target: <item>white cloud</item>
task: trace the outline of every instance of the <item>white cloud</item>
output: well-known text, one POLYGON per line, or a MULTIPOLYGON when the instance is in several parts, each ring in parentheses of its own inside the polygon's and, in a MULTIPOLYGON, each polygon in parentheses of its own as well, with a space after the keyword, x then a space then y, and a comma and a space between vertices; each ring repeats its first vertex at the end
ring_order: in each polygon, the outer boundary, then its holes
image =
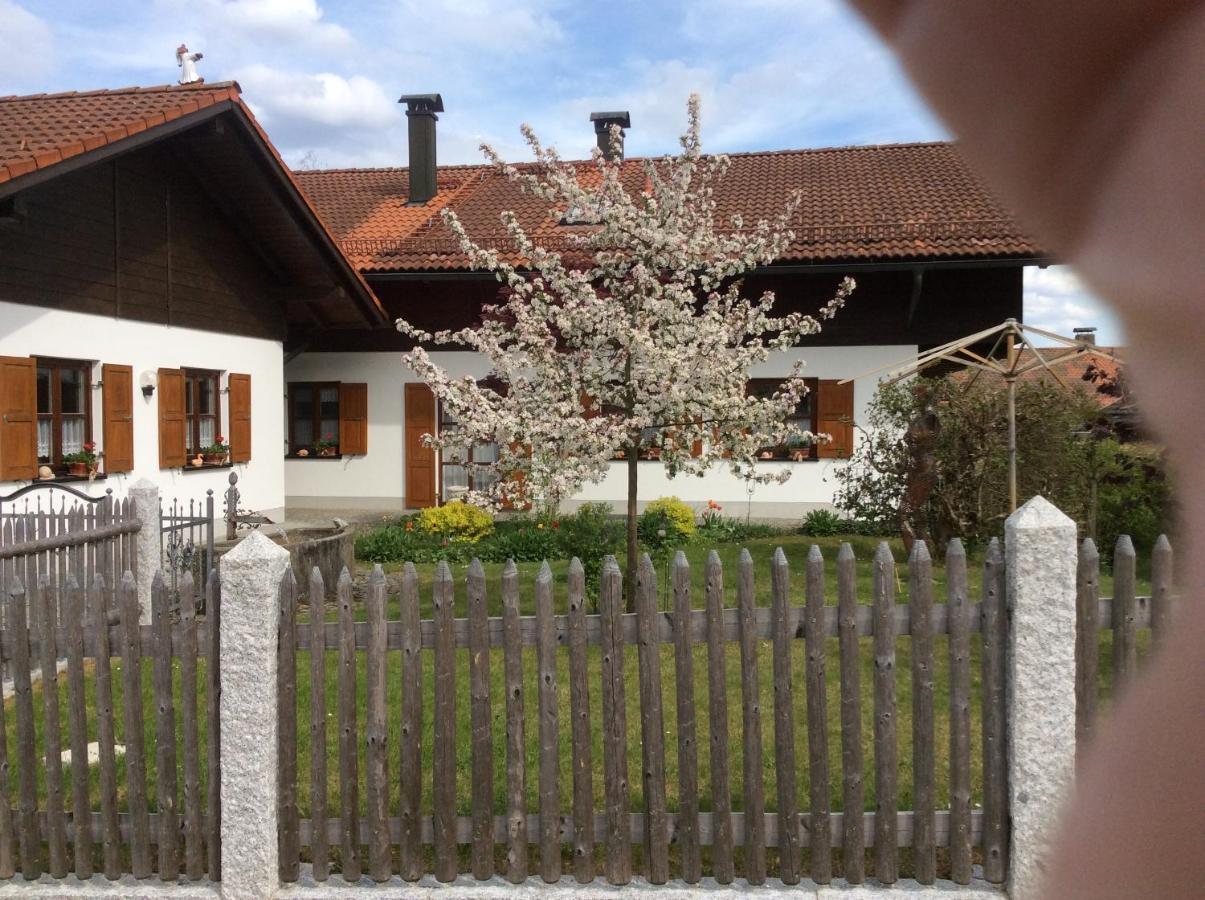
POLYGON ((1026 324, 1069 337, 1076 327, 1097 327, 1097 343, 1108 346, 1125 346, 1125 338, 1120 322, 1111 309, 1088 291, 1069 266, 1052 266, 1047 268, 1027 267, 1024 271, 1024 319, 1026 324))
POLYGON ((28 84, 30 79, 43 76, 53 68, 55 53, 51 28, 42 19, 11 0, 0 0, 0 84, 28 84))
POLYGON ((244 32, 256 37, 288 41, 298 41, 331 49, 341 49, 351 47, 353 40, 348 30, 343 26, 323 21, 324 12, 315 0, 203 0, 201 7, 212 25, 223 31, 244 32))
MULTIPOLYGON (((394 23, 413 38, 419 38, 426 51, 436 50, 440 56, 449 60, 472 64, 480 59, 458 59, 460 53, 469 50, 492 57, 530 56, 563 39, 564 33, 553 13, 556 4, 537 0, 402 0, 395 5, 394 23)), ((399 45, 399 52, 407 52, 407 42, 399 45)))
POLYGON ((357 75, 346 78, 332 73, 308 74, 277 69, 255 63, 234 73, 256 114, 266 125, 305 122, 333 128, 384 128, 395 123, 399 115, 396 102, 387 97, 380 85, 368 78, 357 75))

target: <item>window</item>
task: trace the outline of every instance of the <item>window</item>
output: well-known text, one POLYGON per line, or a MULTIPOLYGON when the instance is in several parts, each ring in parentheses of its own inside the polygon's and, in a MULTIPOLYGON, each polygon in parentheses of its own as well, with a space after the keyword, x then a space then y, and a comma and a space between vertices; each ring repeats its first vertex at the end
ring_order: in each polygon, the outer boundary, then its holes
POLYGON ((219 381, 219 373, 215 371, 185 368, 184 372, 185 380, 185 430, 187 455, 193 457, 214 442, 221 433, 221 419, 219 381))
MULTIPOLYGON (((802 431, 813 432, 817 431, 815 413, 817 401, 818 379, 804 379, 808 389, 786 421, 802 431)), ((810 442, 805 443, 802 439, 794 439, 785 444, 762 448, 758 454, 761 459, 799 461, 817 458, 817 446, 810 442)), ((762 398, 772 397, 782 386, 782 379, 753 379, 748 382, 748 392, 750 396, 762 398)))
MULTIPOLYGON (((468 491, 480 491, 486 489, 498 479, 495 464, 499 458, 499 449, 496 443, 445 446, 442 450, 440 461, 440 501, 445 502, 456 499, 468 491)), ((459 426, 442 401, 439 405, 438 431, 441 437, 454 437, 459 426)))
POLYGON ((37 460, 41 465, 61 466, 65 455, 80 452, 85 443, 92 440, 90 362, 36 357, 37 427, 37 460))
POLYGON ((366 384, 342 382, 291 382, 288 386, 288 434, 289 456, 303 458, 361 455, 367 454, 368 423, 367 418, 368 401, 366 384))
POLYGON ((340 387, 338 382, 289 383, 290 412, 289 417, 289 445, 291 454, 295 455, 301 450, 314 451, 316 444, 328 444, 333 448, 339 447, 340 429, 340 387))

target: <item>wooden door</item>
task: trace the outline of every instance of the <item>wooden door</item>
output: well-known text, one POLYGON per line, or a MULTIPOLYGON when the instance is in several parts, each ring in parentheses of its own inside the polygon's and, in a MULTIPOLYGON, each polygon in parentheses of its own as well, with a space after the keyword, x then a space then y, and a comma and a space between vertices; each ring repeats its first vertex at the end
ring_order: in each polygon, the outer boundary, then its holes
POLYGON ((405 383, 404 388, 404 435, 405 507, 410 508, 433 507, 436 503, 436 458, 434 449, 424 446, 422 438, 424 434, 434 434, 436 429, 436 406, 434 394, 425 383, 405 383))

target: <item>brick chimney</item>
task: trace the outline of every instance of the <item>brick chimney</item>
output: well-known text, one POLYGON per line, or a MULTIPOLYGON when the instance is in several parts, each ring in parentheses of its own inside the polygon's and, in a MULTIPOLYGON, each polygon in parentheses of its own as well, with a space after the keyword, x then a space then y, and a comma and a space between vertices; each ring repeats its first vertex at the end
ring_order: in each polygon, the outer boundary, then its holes
POLYGON ((409 192, 408 205, 424 205, 437 194, 436 126, 437 114, 444 111, 441 95, 436 93, 403 95, 398 102, 407 104, 409 151, 409 192))
POLYGON ((623 160, 623 141, 624 133, 622 129, 630 128, 630 115, 628 111, 613 111, 609 112, 594 112, 590 114, 590 119, 594 124, 597 144, 604 157, 608 159, 617 158, 623 160), (621 129, 618 148, 613 148, 611 144, 610 127, 617 124, 621 129))

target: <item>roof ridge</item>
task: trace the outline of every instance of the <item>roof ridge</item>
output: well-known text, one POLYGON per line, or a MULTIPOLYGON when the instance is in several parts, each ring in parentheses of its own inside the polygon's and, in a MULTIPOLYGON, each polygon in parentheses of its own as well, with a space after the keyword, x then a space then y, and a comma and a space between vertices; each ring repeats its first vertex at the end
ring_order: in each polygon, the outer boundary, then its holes
MULTIPOLYGON (((957 141, 917 141, 890 143, 841 145, 828 147, 792 148, 769 150, 738 151, 703 155, 749 158, 754 157, 811 155, 865 151, 904 150, 923 148, 944 148, 957 149, 957 141)), ((341 167, 294 170, 299 175, 362 173, 407 172, 409 166, 359 167, 341 167)), ((487 162, 443 165, 437 166, 437 171, 466 170, 486 168, 491 169, 495 168, 494 164, 487 162)), ((625 162, 657 161, 666 158, 662 155, 626 157, 625 162)), ((571 159, 562 161, 572 165, 590 163, 591 159, 571 159)), ((528 166, 538 164, 533 159, 509 163, 518 166, 528 166)))
POLYGON ((106 88, 81 91, 67 91, 52 93, 42 93, 23 95, 0 95, 0 102, 37 101, 78 97, 85 97, 178 92, 202 91, 206 90, 215 91, 228 90, 232 87, 241 94, 242 90, 237 81, 232 79, 218 82, 197 82, 186 84, 167 84, 148 86, 127 86, 119 88, 106 88))

